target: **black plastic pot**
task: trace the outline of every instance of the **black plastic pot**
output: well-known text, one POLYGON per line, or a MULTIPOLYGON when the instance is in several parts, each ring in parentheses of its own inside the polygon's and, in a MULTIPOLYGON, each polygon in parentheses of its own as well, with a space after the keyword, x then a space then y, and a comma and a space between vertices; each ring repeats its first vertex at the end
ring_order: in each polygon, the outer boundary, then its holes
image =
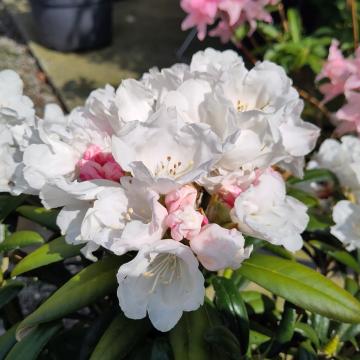
POLYGON ((110 44, 112 39, 112 0, 30 0, 31 5, 39 42, 45 46, 56 50, 65 52, 87 50, 103 47, 110 44))

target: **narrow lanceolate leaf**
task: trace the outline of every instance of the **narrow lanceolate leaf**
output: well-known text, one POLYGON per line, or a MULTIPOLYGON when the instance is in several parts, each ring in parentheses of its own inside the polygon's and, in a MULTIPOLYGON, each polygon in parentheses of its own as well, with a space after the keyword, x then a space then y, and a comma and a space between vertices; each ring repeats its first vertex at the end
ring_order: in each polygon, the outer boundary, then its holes
POLYGON ((174 356, 174 360, 207 360, 211 359, 211 351, 210 347, 205 340, 205 334, 208 329, 209 331, 210 323, 206 308, 208 305, 206 304, 194 312, 184 312, 181 319, 169 333, 171 344, 174 356))
POLYGON ((5 359, 6 360, 16 360, 23 359, 30 360, 37 359, 41 351, 48 342, 60 329, 62 325, 59 323, 51 323, 39 326, 30 333, 23 339, 14 346, 5 359))
POLYGON ((325 181, 331 181, 337 183, 338 183, 337 176, 336 178, 335 174, 330 171, 326 169, 313 169, 309 170, 305 170, 303 178, 297 178, 293 177, 288 179, 287 182, 289 184, 295 184, 310 181, 318 182, 325 181))
POLYGON ((59 212, 58 210, 48 210, 42 207, 32 206, 28 205, 24 205, 17 208, 17 212, 23 216, 51 230, 58 231, 58 227, 56 224, 56 219, 59 212))
POLYGON ((295 198, 303 203, 308 207, 314 207, 320 204, 317 198, 306 192, 300 189, 298 189, 294 187, 288 187, 287 192, 287 194, 295 198))
POLYGON ((0 244, 0 252, 15 250, 16 249, 26 247, 32 245, 36 245, 43 244, 44 240, 41 235, 36 232, 32 231, 19 231, 14 233, 8 237, 2 242, 0 244))
POLYGON ((131 320, 125 317, 121 312, 113 321, 103 335, 100 340, 90 358, 90 360, 120 360, 125 358, 136 344, 138 341, 142 340, 145 335, 150 329, 150 324, 145 320, 131 320))
POLYGON ((241 353, 246 355, 249 343, 249 321, 245 303, 244 302, 239 291, 231 280, 225 278, 215 277, 212 282, 216 295, 216 306, 223 316, 226 323, 229 324, 230 329, 237 335, 241 345, 241 353))
POLYGON ((4 359, 7 354, 16 343, 17 342, 15 336, 16 329, 18 325, 19 324, 15 324, 1 336, 0 337, 0 360, 4 359))
POLYGON ((1 308, 17 296, 18 293, 23 289, 24 285, 22 282, 13 280, 9 280, 9 281, 4 282, 0 288, 0 308, 1 308))
POLYGON ((15 267, 12 272, 12 276, 16 276, 38 268, 47 265, 78 255, 82 246, 83 245, 71 245, 66 243, 63 237, 60 237, 50 242, 45 244, 28 255, 19 262, 15 267))
POLYGON ((350 255, 347 251, 341 250, 336 249, 335 247, 322 242, 317 240, 312 240, 308 242, 315 248, 324 252, 329 256, 341 263, 347 266, 358 273, 360 273, 360 265, 354 257, 350 255))
POLYGON ((17 331, 17 338, 20 339, 29 331, 29 329, 40 324, 61 318, 90 304, 115 290, 117 285, 116 274, 120 265, 124 262, 128 260, 128 256, 122 257, 117 257, 113 256, 104 259, 87 267, 77 274, 59 289, 36 310, 21 322, 17 331))
POLYGON ((317 313, 332 319, 343 322, 356 323, 360 322, 360 302, 349 293, 322 275, 311 269, 295 262, 271 256, 260 254, 255 254, 249 260, 245 261, 239 271, 245 277, 266 289, 296 305, 312 312, 317 313))
POLYGON ((227 327, 223 326, 215 326, 206 331, 205 336, 205 340, 213 346, 216 346, 222 355, 222 359, 237 360, 241 358, 240 344, 237 338, 227 327))
POLYGON ((2 194, 4 195, 0 195, 0 223, 26 200, 27 196, 23 194, 18 196, 14 196, 8 195, 2 194))

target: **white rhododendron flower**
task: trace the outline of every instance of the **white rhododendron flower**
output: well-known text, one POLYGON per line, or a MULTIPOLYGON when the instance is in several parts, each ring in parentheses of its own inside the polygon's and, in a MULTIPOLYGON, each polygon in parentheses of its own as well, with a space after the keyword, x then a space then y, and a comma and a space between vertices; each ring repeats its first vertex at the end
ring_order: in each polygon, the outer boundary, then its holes
POLYGON ((28 97, 23 95, 23 83, 19 76, 14 71, 8 70, 4 70, 0 72, 0 170, 0 192, 10 192, 17 195, 23 192, 32 193, 34 192, 25 181, 23 175, 23 165, 22 161, 24 149, 28 146, 31 140, 35 140, 36 136, 34 131, 35 117, 35 113, 32 102, 28 97))
POLYGON ((165 194, 185 184, 196 180, 208 172, 219 157, 221 151, 221 147, 216 136, 208 127, 195 124, 185 124, 177 112, 173 110, 161 109, 148 123, 131 122, 123 130, 120 135, 113 137, 113 149, 114 157, 123 169, 132 173, 134 177, 148 184, 148 186, 160 193, 165 194))
POLYGON ((333 218, 335 225, 331 227, 331 233, 343 243, 349 251, 356 249, 360 249, 360 205, 358 205, 346 200, 342 200, 335 205, 333 209, 333 218))
POLYGON ((351 190, 355 193, 360 194, 360 139, 353 136, 343 136, 340 142, 334 139, 328 139, 323 142, 318 152, 313 156, 312 160, 309 164, 309 168, 323 168, 331 170, 338 178, 342 186, 351 190))
POLYGON ((25 178, 32 187, 39 190, 48 182, 59 177, 63 177, 70 181, 79 180, 106 179, 118 181, 123 174, 121 168, 115 161, 111 153, 111 137, 116 126, 114 118, 110 111, 111 87, 92 92, 84 108, 75 108, 68 116, 60 115, 60 110, 53 107, 46 112, 44 120, 38 122, 38 130, 41 143, 31 144, 24 153, 24 161, 25 167, 24 172, 25 178), (103 116, 97 116, 102 110, 103 116), (58 113, 57 117, 54 113, 58 113))
POLYGON ((200 263, 207 269, 211 271, 215 271, 227 268, 231 268, 235 270, 239 268, 242 262, 250 256, 253 246, 244 248, 245 240, 241 233, 235 229, 229 230, 223 228, 216 224, 209 224, 204 227, 199 234, 191 239, 190 244, 191 248, 197 256, 200 263))
POLYGON ((155 192, 147 188, 135 179, 123 178, 121 182, 123 186, 113 186, 105 189, 98 193, 95 200, 92 208, 88 210, 83 220, 81 233, 84 239, 90 239, 96 243, 108 249, 118 255, 121 255, 131 250, 139 250, 144 245, 156 241, 164 235, 166 228, 164 222, 168 213, 165 207, 159 203, 159 195, 155 192))
POLYGON ((205 292, 203 275, 198 268, 198 263, 190 248, 174 240, 165 239, 160 240, 149 246, 143 247, 132 261, 121 266, 117 276, 119 285, 117 294, 121 308, 127 317, 134 319, 140 319, 145 317, 147 313, 154 327, 161 331, 167 331, 174 327, 181 317, 183 311, 194 311, 203 304, 205 292))
POLYGON ((235 199, 234 207, 231 212, 232 220, 238 224, 239 230, 248 235, 254 236, 276 245, 282 245, 287 249, 291 251, 299 250, 302 247, 303 241, 300 235, 306 228, 309 218, 306 212, 307 208, 304 204, 292 197, 286 195, 286 190, 284 181, 278 173, 272 171, 268 171, 259 177, 257 181, 235 199))

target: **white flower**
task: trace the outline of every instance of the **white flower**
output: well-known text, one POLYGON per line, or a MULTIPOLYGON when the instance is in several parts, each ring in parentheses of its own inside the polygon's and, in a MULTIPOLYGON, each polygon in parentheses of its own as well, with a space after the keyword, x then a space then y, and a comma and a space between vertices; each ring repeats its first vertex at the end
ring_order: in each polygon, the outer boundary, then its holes
POLYGON ((360 248, 360 206, 351 202, 346 200, 342 200, 335 205, 333 209, 333 218, 335 225, 331 227, 331 234, 338 238, 346 247, 349 251, 360 248))
POLYGON ((165 207, 159 203, 159 195, 155 192, 148 189, 135 179, 127 178, 123 178, 121 182, 122 186, 114 187, 116 186, 109 187, 101 191, 97 195, 92 208, 88 210, 84 218, 81 229, 81 237, 84 239, 89 239, 120 256, 130 250, 139 250, 143 245, 159 240, 164 234, 166 229, 164 221, 168 213, 165 207))
POLYGON ((134 319, 140 319, 145 317, 147 312, 154 327, 163 332, 168 331, 175 326, 180 319, 183 311, 194 311, 203 304, 205 293, 204 278, 198 267, 198 263, 190 248, 177 241, 167 239, 158 241, 150 246, 142 248, 134 259, 120 267, 117 277, 119 285, 117 292, 120 306, 127 317, 134 319))
POLYGON ((238 66, 242 67, 244 64, 242 58, 234 51, 230 50, 226 50, 222 52, 215 50, 211 48, 208 48, 203 51, 199 51, 193 55, 190 66, 191 73, 200 73, 215 79, 219 79, 223 73, 229 70, 234 67, 238 66))
POLYGON ((107 187, 114 187, 118 184, 107 180, 96 180, 80 182, 68 182, 62 178, 58 178, 50 183, 44 185, 40 193, 40 197, 45 208, 55 208, 62 207, 57 219, 57 224, 61 230, 61 234, 65 236, 65 240, 69 243, 74 245, 86 243, 86 247, 81 250, 85 256, 92 260, 97 260, 91 253, 100 247, 89 238, 82 237, 82 232, 83 222, 88 210, 92 208, 98 194, 107 187))
POLYGON ((14 71, 8 70, 0 71, 0 169, 0 192, 8 192, 17 195, 23 192, 30 193, 35 192, 28 185, 24 179, 22 159, 24 149, 28 146, 31 141, 36 141, 36 135, 34 130, 35 116, 32 101, 27 97, 23 95, 23 83, 20 78, 14 71))
POLYGON ((323 168, 328 169, 335 173, 343 187, 348 188, 355 192, 360 192, 360 139, 353 136, 343 136, 340 142, 334 139, 326 139, 322 144, 317 154, 314 155, 309 165, 310 168, 323 168))
POLYGON ((154 190, 160 193, 165 194, 183 185, 196 180, 208 172, 219 157, 221 152, 221 147, 216 136, 205 124, 185 124, 175 109, 162 109, 155 113, 151 121, 145 123, 135 122, 128 123, 120 135, 113 137, 113 153, 116 160, 124 170, 132 173, 138 179, 145 182, 154 190))
POLYGON ((302 247, 303 241, 300 235, 305 229, 309 219, 306 206, 294 198, 286 195, 285 183, 279 174, 270 170, 259 177, 257 182, 249 187, 249 189, 243 192, 236 198, 234 207, 231 211, 232 220, 237 223, 239 230, 246 234, 266 240, 275 245, 282 245, 287 249, 291 251, 299 250, 302 247))
POLYGON ((253 247, 244 248, 245 241, 241 233, 235 229, 229 230, 223 228, 216 224, 210 224, 205 226, 204 226, 199 234, 191 239, 190 244, 192 250, 193 250, 201 264, 207 269, 211 271, 218 271, 229 267, 235 270, 239 268, 242 262, 249 257, 253 247))
MULTIPOLYGON (((64 116, 60 109, 53 106, 46 109, 44 120, 38 122, 38 129, 41 143, 31 145, 24 151, 24 177, 33 188, 40 190, 46 182, 50 182, 59 177, 63 177, 67 180, 72 181, 77 180, 81 174, 81 160, 88 160, 89 149, 98 149, 94 156, 93 162, 98 163, 96 155, 100 154, 105 156, 108 162, 115 163, 111 155, 111 135, 122 126, 116 124, 117 114, 115 118, 110 111, 112 111, 111 102, 113 90, 110 86, 93 92, 87 101, 85 107, 74 109, 68 116, 64 116)), ((104 166, 103 162, 99 165, 104 166)))

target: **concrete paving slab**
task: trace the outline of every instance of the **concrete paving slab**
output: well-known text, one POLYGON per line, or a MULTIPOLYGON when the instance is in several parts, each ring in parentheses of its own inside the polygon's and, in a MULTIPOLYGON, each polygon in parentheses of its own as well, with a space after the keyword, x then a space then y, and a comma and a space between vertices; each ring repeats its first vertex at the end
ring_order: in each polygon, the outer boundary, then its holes
MULTIPOLYGON (((184 16, 180 8, 178 0, 124 0, 114 3, 114 39, 111 46, 100 50, 81 53, 62 53, 47 49, 39 44, 37 40, 34 25, 29 6, 26 0, 3 0, 26 40, 31 50, 57 91, 60 98, 69 110, 82 103, 92 89, 103 86, 107 83, 117 86, 124 78, 136 78, 149 68, 155 66, 161 67, 168 66, 178 61, 176 53, 187 35, 179 29, 184 16)), ((196 40, 192 45, 193 50, 189 50, 189 54, 193 51, 206 46, 196 40)))

